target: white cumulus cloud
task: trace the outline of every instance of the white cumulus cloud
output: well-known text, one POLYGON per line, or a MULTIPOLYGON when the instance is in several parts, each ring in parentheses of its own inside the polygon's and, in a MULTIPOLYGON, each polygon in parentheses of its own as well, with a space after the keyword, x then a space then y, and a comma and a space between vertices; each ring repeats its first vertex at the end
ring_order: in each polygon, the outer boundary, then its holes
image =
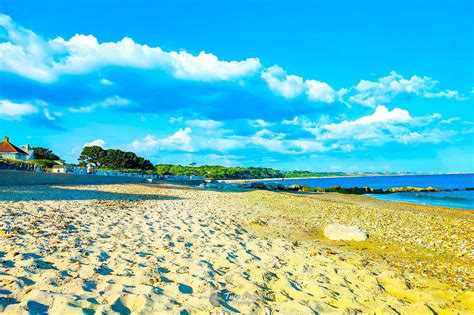
POLYGON ((106 143, 103 139, 97 139, 95 140, 86 143, 82 146, 85 147, 98 146, 104 148, 104 147, 106 143))
MULTIPOLYGON (((154 69, 169 73, 177 79, 202 81, 218 81, 237 80, 249 75, 254 74, 262 67, 258 58, 249 58, 239 61, 229 61, 221 60, 211 53, 201 52, 197 56, 183 51, 173 51, 167 52, 158 47, 153 47, 136 43, 133 39, 126 37, 117 42, 100 42, 92 35, 85 35, 77 34, 67 40, 61 37, 45 40, 33 32, 18 25, 8 16, 1 14, 0 19, 0 30, 3 29, 3 36, 6 41, 0 43, 0 70, 14 73, 21 76, 42 82, 54 82, 63 74, 85 74, 107 66, 125 67, 143 69, 154 69)), ((102 84, 107 84, 111 81, 101 81, 102 84)))
MULTIPOLYGON (((60 37, 46 39, 17 24, 8 15, 0 14, 0 71, 8 72, 43 83, 51 83, 57 81, 62 75, 78 75, 91 73, 106 67, 117 67, 148 70, 168 74, 178 80, 188 80, 206 82, 233 81, 241 87, 249 88, 244 79, 248 77, 260 77, 272 92, 287 99, 292 99, 305 95, 310 102, 333 103, 337 101, 347 105, 353 103, 374 108, 378 105, 390 103, 394 97, 400 94, 411 94, 426 98, 444 98, 462 100, 468 99, 455 90, 434 91, 433 89, 438 82, 429 77, 413 75, 409 80, 394 72, 375 81, 362 80, 355 86, 342 88, 337 91, 326 82, 289 74, 277 64, 266 69, 256 57, 239 60, 221 60, 216 55, 204 51, 194 54, 184 51, 166 51, 161 48, 138 43, 127 37, 115 42, 101 42, 93 35, 77 34, 68 39, 60 37)), ((114 85, 113 81, 103 78, 98 82, 103 85, 114 85)))
POLYGON ((72 107, 71 106, 68 110, 73 113, 89 113, 94 111, 95 107, 94 105, 89 105, 91 106, 72 107))
POLYGON ((97 104, 99 105, 106 108, 108 107, 119 106, 126 106, 132 104, 132 103, 133 102, 128 99, 123 98, 117 95, 116 95, 109 97, 102 101, 97 104))
POLYGON ((444 90, 446 91, 435 92, 437 93, 429 92, 425 92, 423 95, 424 97, 429 98, 449 98, 447 99, 453 98, 457 100, 466 100, 469 98, 463 97, 461 96, 458 91, 450 90, 444 90))
POLYGON ((267 83, 270 89, 275 93, 289 99, 301 95, 304 89, 304 85, 303 78, 295 75, 288 75, 282 68, 277 65, 275 65, 262 72, 261 76, 267 83))
POLYGON ((285 125, 299 125, 300 123, 300 118, 299 120, 298 116, 296 116, 291 120, 286 120, 286 119, 282 121, 282 124, 285 125))
POLYGON ((193 152, 196 150, 193 146, 191 137, 192 129, 188 127, 184 128, 185 129, 180 129, 173 134, 169 136, 164 138, 158 139, 151 135, 147 135, 143 140, 136 140, 131 143, 131 148, 138 152, 142 152, 159 150, 180 151, 193 152))
POLYGON ((257 128, 268 127, 272 125, 273 124, 262 119, 257 119, 255 120, 249 120, 248 122, 250 126, 257 128))
POLYGON ((120 107, 127 106, 132 104, 134 103, 130 100, 125 98, 123 98, 117 95, 113 95, 102 100, 87 106, 73 107, 68 108, 68 110, 72 113, 88 113, 92 112, 97 108, 99 107, 103 108, 120 107))
POLYGON ((49 120, 52 121, 54 121, 63 116, 64 115, 60 112, 51 112, 48 108, 44 108, 43 111, 44 117, 49 120))
POLYGON ((25 116, 33 114, 38 112, 38 108, 32 104, 26 103, 17 103, 7 100, 0 100, 0 119, 11 120, 18 120, 25 116))
POLYGON ((315 80, 306 80, 305 85, 306 83, 307 89, 307 93, 309 100, 322 102, 327 103, 332 103, 335 101, 337 94, 332 87, 330 87, 327 83, 315 80))
POLYGON ((104 78, 102 78, 99 82, 104 85, 114 85, 114 82, 111 81, 104 78))
POLYGON ((359 140, 383 137, 384 130, 394 129, 397 124, 410 122, 412 119, 408 111, 398 108, 396 108, 390 111, 384 106, 378 106, 375 110, 373 114, 361 117, 361 118, 351 121, 345 120, 341 122, 326 124, 322 126, 323 133, 318 137, 325 140, 332 139, 355 139, 359 140))
POLYGON ((390 110, 382 104, 376 107, 373 113, 354 120, 345 120, 335 123, 318 124, 311 123, 308 128, 308 123, 303 124, 303 129, 313 134, 317 140, 334 149, 340 150, 346 152, 370 146, 378 146, 388 143, 414 144, 423 143, 438 143, 444 141, 448 141, 457 132, 450 130, 442 130, 433 126, 433 123, 438 123, 442 116, 438 113, 424 116, 412 117, 408 111, 403 109, 397 108, 390 110))
POLYGON ((188 125, 192 127, 194 127, 206 129, 214 129, 219 128, 223 126, 223 123, 219 121, 211 120, 212 119, 204 120, 195 119, 193 120, 189 120, 185 123, 188 125))
POLYGON ((316 102, 332 103, 336 100, 337 92, 327 83, 315 80, 304 80, 302 77, 294 75, 288 75, 284 69, 277 65, 271 67, 266 69, 262 72, 261 77, 267 84, 270 90, 276 94, 288 99, 292 99, 306 93, 308 100, 316 102))
POLYGON ((400 94, 411 94, 427 98, 441 97, 452 98, 459 100, 463 99, 457 91, 449 90, 438 92, 432 92, 432 89, 439 83, 428 76, 420 76, 414 75, 408 79, 393 71, 387 76, 382 77, 375 81, 362 80, 355 86, 351 89, 356 92, 348 98, 350 102, 359 104, 364 106, 373 107, 380 104, 387 104, 391 102, 393 98, 400 94))

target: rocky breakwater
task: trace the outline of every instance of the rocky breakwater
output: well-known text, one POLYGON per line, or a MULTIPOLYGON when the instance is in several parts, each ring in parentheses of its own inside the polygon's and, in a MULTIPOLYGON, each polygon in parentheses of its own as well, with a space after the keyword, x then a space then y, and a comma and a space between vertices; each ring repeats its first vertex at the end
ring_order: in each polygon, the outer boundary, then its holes
POLYGON ((271 182, 249 182, 241 184, 237 183, 229 183, 222 181, 211 180, 211 181, 206 182, 199 185, 200 188, 203 188, 217 190, 232 190, 255 189, 259 190, 282 191, 284 190, 289 191, 302 191, 302 186, 298 185, 284 185, 279 183, 271 182))
POLYGON ((334 192, 346 194, 356 194, 360 195, 365 194, 385 194, 405 192, 428 192, 449 191, 444 189, 435 187, 426 187, 422 188, 409 186, 405 187, 395 187, 387 189, 377 189, 369 187, 351 187, 347 188, 339 186, 332 186, 329 188, 318 187, 314 188, 304 185, 292 184, 286 185, 275 182, 249 182, 240 184, 238 183, 230 183, 213 180, 208 182, 203 183, 198 187, 203 188, 222 190, 247 189, 254 189, 276 191, 288 191, 311 192, 317 193, 330 192, 334 192))
POLYGON ((202 188, 204 188, 216 190, 227 190, 240 189, 241 187, 241 185, 234 183, 230 183, 222 182, 214 180, 213 180, 206 182, 202 183, 197 187, 202 188))
POLYGON ((408 186, 406 187, 395 187, 382 191, 385 193, 389 193, 408 192, 433 192, 444 191, 444 189, 430 186, 425 188, 421 188, 417 187, 408 186))

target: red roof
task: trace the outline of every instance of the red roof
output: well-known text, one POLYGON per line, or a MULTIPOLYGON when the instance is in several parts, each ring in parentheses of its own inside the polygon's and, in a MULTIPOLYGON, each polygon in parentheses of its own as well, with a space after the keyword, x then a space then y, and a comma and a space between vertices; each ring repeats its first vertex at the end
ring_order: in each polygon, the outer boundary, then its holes
POLYGON ((14 153, 27 155, 28 154, 21 149, 9 142, 9 139, 6 135, 4 138, 4 141, 0 143, 0 153, 14 153))

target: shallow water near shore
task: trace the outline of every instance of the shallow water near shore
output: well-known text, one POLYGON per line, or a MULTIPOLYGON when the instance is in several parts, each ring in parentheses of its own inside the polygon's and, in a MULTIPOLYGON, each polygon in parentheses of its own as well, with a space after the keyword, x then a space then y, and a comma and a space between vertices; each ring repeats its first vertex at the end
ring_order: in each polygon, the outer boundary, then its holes
POLYGON ((411 175, 389 176, 372 176, 350 177, 320 178, 295 179, 280 181, 275 181, 288 185, 293 184, 306 185, 313 188, 319 187, 326 188, 337 185, 345 188, 356 187, 363 187, 367 186, 376 189, 387 189, 395 187, 405 187, 409 186, 422 188, 427 187, 435 187, 445 189, 460 189, 460 191, 398 193, 382 195, 369 195, 370 197, 382 200, 396 201, 458 208, 469 209, 474 209, 474 191, 466 191, 465 188, 474 187, 474 174, 436 174, 434 175, 411 175))
POLYGON ((460 190, 462 191, 433 192, 414 192, 398 193, 379 195, 381 194, 370 194, 369 197, 380 200, 395 201, 431 205, 474 210, 474 191, 460 190))

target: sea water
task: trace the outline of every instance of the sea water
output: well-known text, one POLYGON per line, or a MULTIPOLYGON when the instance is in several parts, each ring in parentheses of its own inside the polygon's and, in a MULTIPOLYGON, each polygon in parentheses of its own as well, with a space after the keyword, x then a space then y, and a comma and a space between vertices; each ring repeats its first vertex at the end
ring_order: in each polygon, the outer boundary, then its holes
POLYGON ((346 177, 321 178, 290 179, 282 181, 277 181, 286 185, 293 184, 306 185, 313 188, 319 187, 326 188, 333 186, 340 186, 345 188, 356 187, 363 187, 367 186, 376 189, 386 189, 396 187, 405 187, 409 186, 422 188, 429 187, 435 187, 445 189, 459 189, 459 191, 425 192, 414 192, 383 194, 369 194, 370 197, 382 200, 399 201, 404 202, 469 209, 474 209, 474 191, 464 189, 474 187, 474 174, 435 174, 433 175, 406 175, 346 177))

